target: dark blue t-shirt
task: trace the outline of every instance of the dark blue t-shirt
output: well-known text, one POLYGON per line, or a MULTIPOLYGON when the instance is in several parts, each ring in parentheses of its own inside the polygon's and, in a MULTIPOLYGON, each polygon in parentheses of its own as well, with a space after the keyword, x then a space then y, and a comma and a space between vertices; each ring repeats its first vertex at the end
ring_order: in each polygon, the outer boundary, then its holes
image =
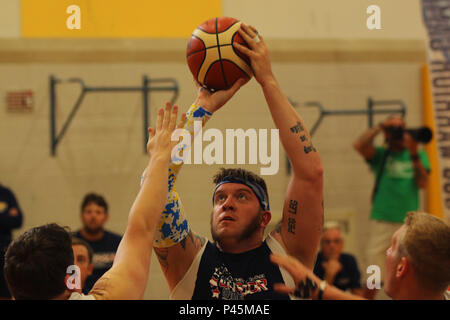
POLYGON ((122 237, 119 235, 105 230, 103 238, 98 241, 90 241, 83 237, 80 231, 75 232, 74 236, 81 239, 85 240, 92 248, 94 252, 93 257, 93 263, 94 267, 93 274, 86 279, 85 285, 83 289, 83 293, 87 294, 92 288, 95 283, 104 273, 110 269, 113 263, 116 252, 122 237))
POLYGON ((288 295, 283 295, 278 293, 273 290, 274 283, 284 283, 281 273, 278 267, 269 261, 271 252, 265 241, 260 247, 243 253, 237 254, 226 253, 219 250, 215 244, 208 242, 200 262, 192 300, 196 299, 207 300, 212 299, 231 300, 272 299, 289 299, 288 295))
MULTIPOLYGON (((333 285, 338 288, 344 291, 351 289, 357 289, 361 288, 360 277, 360 272, 357 265, 356 259, 350 254, 342 253, 339 258, 339 262, 341 263, 342 267, 341 271, 336 275, 333 285)), ((319 251, 314 268, 314 274, 320 278, 324 280, 325 271, 322 265, 323 259, 322 253, 319 251)))

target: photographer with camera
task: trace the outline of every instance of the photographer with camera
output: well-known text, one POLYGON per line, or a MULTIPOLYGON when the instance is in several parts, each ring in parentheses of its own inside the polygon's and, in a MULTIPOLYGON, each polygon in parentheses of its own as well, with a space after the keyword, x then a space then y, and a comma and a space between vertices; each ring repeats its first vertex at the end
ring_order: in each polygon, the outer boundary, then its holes
MULTIPOLYGON (((376 265, 380 267, 381 273, 381 281, 383 281, 386 251, 390 245, 391 238, 396 230, 399 229, 408 211, 417 211, 419 207, 419 189, 427 187, 430 168, 428 157, 424 150, 418 150, 419 143, 428 143, 431 139, 431 131, 425 127, 418 129, 407 129, 404 120, 398 116, 391 116, 387 120, 365 132, 353 145, 357 152, 362 155, 375 175, 375 182, 372 194, 372 206, 370 218, 370 226, 371 232, 367 250, 367 265, 376 265), (380 132, 384 132, 385 146, 374 146, 373 141, 380 132)), ((364 296, 369 299, 374 299, 378 289, 369 289, 365 285, 364 296)))

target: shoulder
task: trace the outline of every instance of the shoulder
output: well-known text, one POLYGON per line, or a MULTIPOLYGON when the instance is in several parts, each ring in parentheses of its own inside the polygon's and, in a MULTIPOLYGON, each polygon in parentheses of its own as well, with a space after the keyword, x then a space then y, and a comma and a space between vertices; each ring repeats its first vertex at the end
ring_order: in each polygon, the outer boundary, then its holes
POLYGON ((340 257, 341 262, 347 264, 356 265, 356 260, 355 256, 349 253, 342 253, 340 257))
POLYGON ((110 240, 115 240, 120 242, 120 241, 122 238, 122 236, 116 233, 109 231, 105 230, 104 233, 104 238, 110 240))
POLYGON ((81 294, 77 292, 72 292, 68 300, 96 300, 96 299, 93 294, 92 296, 91 294, 87 295, 81 293, 81 294))

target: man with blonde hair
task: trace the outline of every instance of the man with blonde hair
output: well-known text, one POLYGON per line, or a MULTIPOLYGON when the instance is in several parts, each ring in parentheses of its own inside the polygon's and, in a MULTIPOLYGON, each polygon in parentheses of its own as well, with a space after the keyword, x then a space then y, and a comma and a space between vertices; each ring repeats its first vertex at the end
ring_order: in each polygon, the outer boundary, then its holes
MULTIPOLYGON (((420 212, 409 212, 403 225, 393 234, 390 247, 386 253, 386 265, 385 290, 387 294, 395 300, 435 300, 450 299, 450 295, 448 290, 450 283, 450 227, 448 223, 434 216, 420 212)), ((328 285, 314 274, 297 260, 289 256, 273 255, 271 258, 273 262, 285 268, 293 277, 297 286, 308 282, 313 283, 308 288, 313 299, 340 300, 347 300, 362 299, 360 297, 344 292, 333 286, 328 285)), ((293 293, 296 288, 289 288, 284 285, 278 285, 277 290, 286 293, 293 293)))

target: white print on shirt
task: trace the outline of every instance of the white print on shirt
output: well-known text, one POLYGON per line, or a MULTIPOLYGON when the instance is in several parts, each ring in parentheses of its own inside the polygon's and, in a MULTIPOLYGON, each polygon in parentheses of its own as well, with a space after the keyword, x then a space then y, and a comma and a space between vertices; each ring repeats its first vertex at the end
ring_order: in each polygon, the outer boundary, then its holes
POLYGON ((413 167, 411 162, 405 162, 397 161, 389 157, 386 163, 386 171, 388 176, 392 178, 399 178, 404 179, 413 178, 414 174, 413 167))
POLYGON ((268 291, 267 280, 264 274, 257 275, 246 280, 239 278, 233 278, 227 268, 223 265, 214 269, 216 270, 209 282, 211 287, 212 297, 218 299, 221 293, 222 295, 222 299, 227 300, 243 300, 246 295, 257 293, 263 291, 268 291))
POLYGON ((100 268, 105 268, 110 267, 113 262, 115 257, 115 253, 113 252, 107 252, 103 253, 95 253, 93 256, 93 264, 95 269, 100 268))

